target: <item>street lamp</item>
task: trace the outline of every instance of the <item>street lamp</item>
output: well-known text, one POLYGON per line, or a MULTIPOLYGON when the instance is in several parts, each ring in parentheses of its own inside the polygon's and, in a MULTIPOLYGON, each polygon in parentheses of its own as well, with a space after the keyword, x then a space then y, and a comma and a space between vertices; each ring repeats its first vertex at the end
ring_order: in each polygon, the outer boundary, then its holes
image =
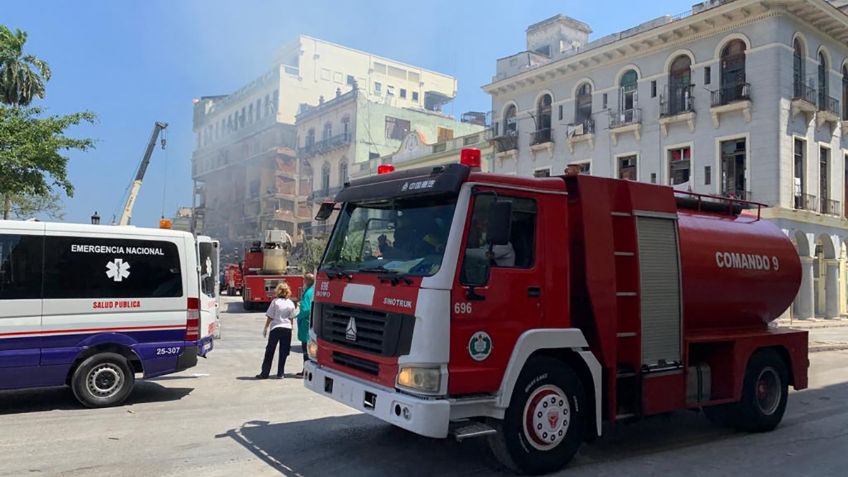
POLYGON ((97 212, 96 210, 93 215, 90 217, 91 221, 91 224, 98 225, 96 224, 100 224, 100 217, 97 212))

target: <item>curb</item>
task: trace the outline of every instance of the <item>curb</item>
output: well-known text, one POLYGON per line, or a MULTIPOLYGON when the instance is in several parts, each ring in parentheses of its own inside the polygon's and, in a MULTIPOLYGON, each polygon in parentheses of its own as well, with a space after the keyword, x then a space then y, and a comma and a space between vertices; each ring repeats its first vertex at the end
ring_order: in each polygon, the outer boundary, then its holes
POLYGON ((808 352, 811 353, 831 351, 835 351, 848 350, 848 343, 841 343, 837 344, 831 344, 814 346, 810 346, 808 352))

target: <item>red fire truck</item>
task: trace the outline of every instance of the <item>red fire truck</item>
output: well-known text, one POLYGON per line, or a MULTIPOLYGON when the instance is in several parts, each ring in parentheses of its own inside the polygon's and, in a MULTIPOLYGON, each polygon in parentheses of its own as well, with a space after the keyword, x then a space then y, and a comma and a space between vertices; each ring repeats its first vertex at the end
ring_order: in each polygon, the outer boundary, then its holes
POLYGON ((224 282, 222 285, 223 290, 227 293, 228 296, 234 296, 238 293, 241 293, 243 286, 243 282, 241 268, 240 264, 231 263, 225 264, 224 273, 224 282))
MULTIPOLYGON (((433 438, 486 436, 497 458, 516 471, 534 474, 556 470, 568 463, 584 440, 601 435, 603 420, 615 422, 686 409, 702 409, 710 420, 753 432, 773 430, 783 418, 789 387, 807 388, 808 350, 807 332, 768 326, 791 304, 800 284, 800 260, 792 244, 776 226, 759 218, 759 203, 679 192, 665 186, 572 174, 549 178, 528 178, 479 173, 479 151, 463 151, 461 164, 396 172, 382 166, 379 175, 349 183, 335 198, 339 215, 317 276, 305 384, 311 390, 410 431, 433 438)), ((335 205, 324 204, 318 218, 329 217, 335 205)))
POLYGON ((282 281, 287 282, 292 290, 292 299, 297 301, 302 293, 303 283, 303 277, 295 270, 290 270, 288 259, 291 250, 292 242, 290 235, 286 232, 281 230, 267 230, 265 236, 265 242, 255 242, 245 253, 242 265, 242 276, 243 284, 242 293, 243 305, 246 310, 258 310, 267 308, 273 299, 276 286, 282 281))

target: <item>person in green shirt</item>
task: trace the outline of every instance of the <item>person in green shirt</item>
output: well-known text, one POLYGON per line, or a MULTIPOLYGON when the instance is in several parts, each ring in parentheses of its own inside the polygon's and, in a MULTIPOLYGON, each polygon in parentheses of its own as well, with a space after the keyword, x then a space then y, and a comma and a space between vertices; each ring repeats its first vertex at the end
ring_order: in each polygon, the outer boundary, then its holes
MULTIPOLYGON (((308 359, 307 346, 309 339, 309 328, 313 297, 313 291, 315 280, 313 273, 306 273, 304 276, 304 285, 305 289, 301 297, 299 308, 299 312, 297 316, 297 335, 302 346, 303 360, 304 365, 308 359)), ((296 377, 303 377, 303 371, 296 374, 296 377)))

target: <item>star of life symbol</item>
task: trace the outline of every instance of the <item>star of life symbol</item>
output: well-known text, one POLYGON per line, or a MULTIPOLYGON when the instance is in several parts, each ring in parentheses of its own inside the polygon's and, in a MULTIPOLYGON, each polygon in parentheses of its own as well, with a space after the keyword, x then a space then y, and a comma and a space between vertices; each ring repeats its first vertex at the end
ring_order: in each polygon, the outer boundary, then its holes
POLYGON ((130 264, 124 261, 120 258, 115 258, 114 260, 107 263, 106 266, 106 276, 112 279, 116 282, 120 282, 124 279, 129 277, 130 273, 130 264))
POLYGON ((356 341, 357 337, 357 330, 356 323, 354 317, 351 317, 347 325, 345 338, 349 341, 356 341))

